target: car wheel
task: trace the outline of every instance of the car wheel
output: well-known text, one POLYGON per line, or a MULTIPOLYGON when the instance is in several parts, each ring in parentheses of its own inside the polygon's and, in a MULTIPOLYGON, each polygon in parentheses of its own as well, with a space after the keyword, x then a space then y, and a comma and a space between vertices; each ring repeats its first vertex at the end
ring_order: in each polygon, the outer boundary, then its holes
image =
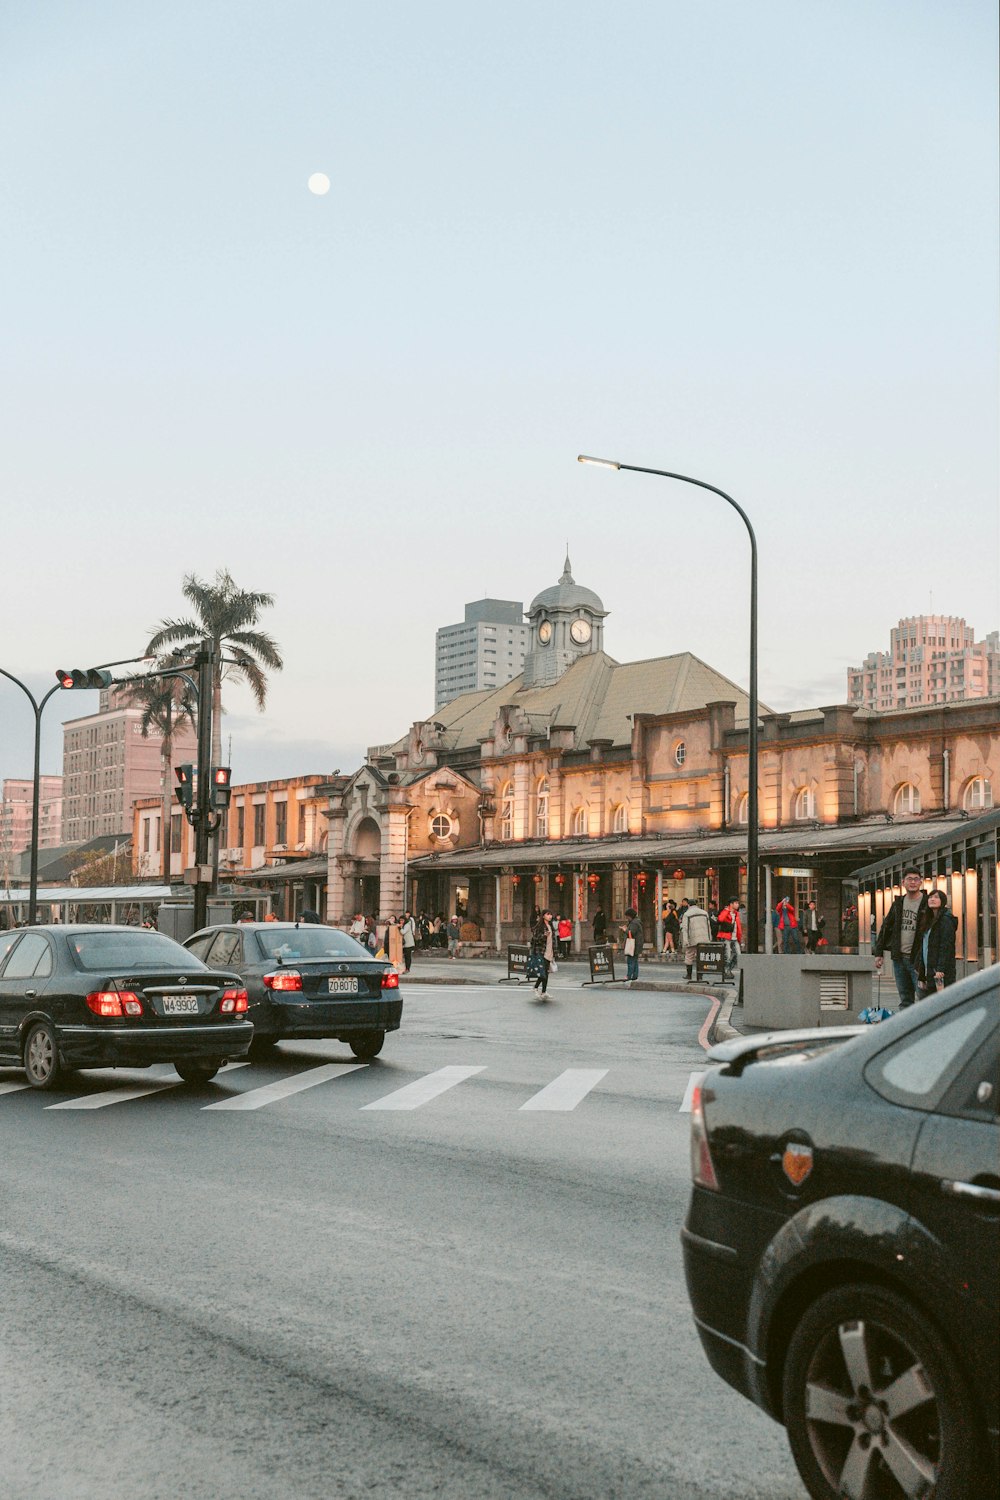
POLYGON ((250 1046, 248 1056, 252 1059, 260 1059, 274 1052, 278 1043, 278 1037, 261 1036, 253 1039, 250 1046))
POLYGON ((383 1046, 385 1038, 385 1031, 380 1029, 368 1032, 358 1037, 351 1039, 349 1045, 356 1058, 366 1061, 372 1059, 379 1054, 383 1046))
POLYGON ((40 1022, 31 1027, 25 1041, 23 1056, 23 1065, 26 1078, 32 1087, 41 1090, 51 1089, 60 1076, 61 1069, 55 1032, 48 1022, 40 1022))
POLYGON ((823 1295, 805 1314, 790 1339, 784 1371, 784 1419, 795 1462, 813 1500, 894 1500, 934 1494, 935 1500, 963 1500, 977 1493, 975 1480, 976 1442, 970 1442, 969 1402, 956 1369, 934 1327, 906 1299, 880 1286, 852 1285, 823 1295))
POLYGON ((221 1063, 213 1062, 175 1062, 174 1066, 177 1072, 184 1081, 193 1084, 201 1084, 206 1083, 215 1077, 221 1067, 221 1063))

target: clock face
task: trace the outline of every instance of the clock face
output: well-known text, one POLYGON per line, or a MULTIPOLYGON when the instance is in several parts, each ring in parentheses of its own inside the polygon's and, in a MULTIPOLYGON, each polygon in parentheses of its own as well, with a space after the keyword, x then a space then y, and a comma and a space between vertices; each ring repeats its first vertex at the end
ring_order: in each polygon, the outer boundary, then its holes
POLYGON ((541 623, 538 630, 538 637, 541 644, 546 645, 551 641, 552 635, 552 626, 551 622, 546 620, 541 623))
POLYGON ((585 619, 577 619, 572 623, 570 631, 571 636, 574 642, 578 644, 585 644, 590 640, 592 632, 592 627, 585 619))

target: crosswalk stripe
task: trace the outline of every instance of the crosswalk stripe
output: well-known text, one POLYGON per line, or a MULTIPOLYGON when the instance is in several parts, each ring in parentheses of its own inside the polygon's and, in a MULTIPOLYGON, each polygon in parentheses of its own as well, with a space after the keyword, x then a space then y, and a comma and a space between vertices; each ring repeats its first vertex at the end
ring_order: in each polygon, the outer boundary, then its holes
POLYGON ((704 1076, 704 1071, 691 1072, 682 1102, 679 1108, 678 1112, 691 1112, 692 1106, 693 1093, 695 1088, 704 1076))
POLYGON ((203 1107, 207 1111, 240 1111, 255 1110, 331 1079, 341 1077, 368 1065, 363 1063, 345 1064, 336 1062, 309 1069, 292 1077, 259 1087, 203 1107))
POLYGON ((567 1069, 519 1107, 523 1111, 572 1111, 607 1073, 608 1069, 567 1069))
POLYGON ((12 1082, 4 1082, 0 1083, 0 1095, 21 1091, 30 1088, 29 1084, 22 1082, 12 1082))
POLYGON ((362 1107, 366 1110, 413 1110, 434 1099, 464 1080, 485 1070, 485 1066, 453 1066, 444 1067, 362 1107))
POLYGON ((171 1082, 165 1081, 141 1087, 112 1089, 78 1097, 45 1106, 46 1110, 92 1110, 106 1107, 122 1102, 164 1092, 179 1086, 182 1081, 178 1078, 171 1082))

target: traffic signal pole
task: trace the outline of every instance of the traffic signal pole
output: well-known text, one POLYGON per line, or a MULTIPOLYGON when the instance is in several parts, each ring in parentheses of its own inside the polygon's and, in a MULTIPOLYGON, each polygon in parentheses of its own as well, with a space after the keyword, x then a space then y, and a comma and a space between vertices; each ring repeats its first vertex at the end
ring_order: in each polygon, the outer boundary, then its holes
POLYGON ((212 872, 210 856, 210 837, 214 822, 212 794, 212 718, 214 653, 212 640, 203 640, 194 659, 198 680, 198 730, 195 832, 195 882, 193 888, 193 915, 195 932, 207 925, 209 895, 212 885, 212 872))

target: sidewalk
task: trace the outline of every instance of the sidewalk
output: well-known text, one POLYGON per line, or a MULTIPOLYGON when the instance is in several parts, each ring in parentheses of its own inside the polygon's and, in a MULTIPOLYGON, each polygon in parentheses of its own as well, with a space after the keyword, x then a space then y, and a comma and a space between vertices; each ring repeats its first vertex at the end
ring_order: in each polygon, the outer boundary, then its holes
MULTIPOLYGON (((701 994, 721 1001, 712 1039, 724 1039, 718 1029, 719 1020, 730 1010, 737 997, 738 988, 735 984, 713 985, 705 981, 685 981, 683 964, 649 960, 640 963, 640 979, 630 982, 620 975, 613 981, 603 981, 590 985, 589 962, 580 955, 559 961, 556 970, 556 981, 599 991, 619 992, 632 990, 679 994, 701 994)), ((420 984, 449 985, 492 985, 506 981, 513 991, 519 987, 518 977, 507 980, 507 962, 498 958, 451 959, 444 953, 421 952, 415 952, 411 971, 400 975, 401 985, 420 984)), ((520 987, 525 988, 528 982, 521 977, 520 987)), ((731 1027, 725 1036, 738 1034, 731 1027)))

